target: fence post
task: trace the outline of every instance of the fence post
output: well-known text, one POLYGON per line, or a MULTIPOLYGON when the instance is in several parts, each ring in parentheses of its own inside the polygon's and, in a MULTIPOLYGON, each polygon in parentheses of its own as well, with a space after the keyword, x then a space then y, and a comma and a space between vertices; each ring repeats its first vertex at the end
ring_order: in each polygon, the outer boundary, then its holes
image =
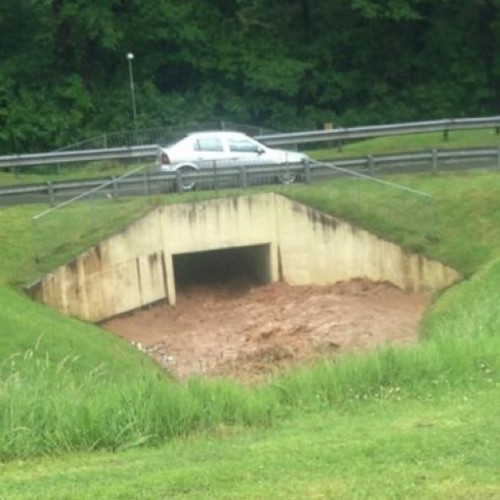
POLYGON ((438 151, 435 147, 432 151, 432 169, 435 173, 437 171, 438 167, 438 151))
POLYGON ((497 149, 497 167, 500 168, 500 145, 497 149))

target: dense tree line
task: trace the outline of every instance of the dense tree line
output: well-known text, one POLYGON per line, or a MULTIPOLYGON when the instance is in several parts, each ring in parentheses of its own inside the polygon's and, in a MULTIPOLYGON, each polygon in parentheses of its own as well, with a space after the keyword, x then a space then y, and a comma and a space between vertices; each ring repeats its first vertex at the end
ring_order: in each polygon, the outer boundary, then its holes
POLYGON ((313 128, 325 122, 344 125, 497 114, 500 102, 500 0, 253 0, 26 0, 0 0, 0 152, 6 153, 52 149, 100 132, 132 128, 127 52, 135 53, 133 64, 138 127, 152 127, 218 118, 283 130, 313 128))

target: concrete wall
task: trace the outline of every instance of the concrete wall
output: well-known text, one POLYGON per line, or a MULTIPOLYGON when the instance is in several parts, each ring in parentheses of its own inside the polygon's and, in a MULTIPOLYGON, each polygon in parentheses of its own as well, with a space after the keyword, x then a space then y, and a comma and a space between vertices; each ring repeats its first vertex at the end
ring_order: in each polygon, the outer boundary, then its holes
POLYGON ((365 277, 374 281, 388 281, 407 291, 434 291, 449 285, 460 277, 456 271, 436 261, 428 259, 418 254, 410 253, 397 245, 339 219, 328 215, 283 197, 276 196, 276 206, 278 226, 278 235, 283 279, 290 284, 328 284, 359 277, 365 277))
POLYGON ((176 295, 172 256, 178 254, 236 247, 259 246, 251 258, 254 273, 264 281, 277 281, 280 277, 290 284, 329 284, 353 278, 365 277, 377 281, 389 281, 403 289, 411 291, 436 290, 449 285, 459 278, 458 272, 440 263, 406 251, 396 245, 338 219, 327 215, 276 194, 259 194, 255 195, 165 206, 154 210, 119 233, 104 240, 98 245, 47 275, 31 287, 32 297, 65 313, 91 321, 97 321, 162 300, 175 305, 176 295))

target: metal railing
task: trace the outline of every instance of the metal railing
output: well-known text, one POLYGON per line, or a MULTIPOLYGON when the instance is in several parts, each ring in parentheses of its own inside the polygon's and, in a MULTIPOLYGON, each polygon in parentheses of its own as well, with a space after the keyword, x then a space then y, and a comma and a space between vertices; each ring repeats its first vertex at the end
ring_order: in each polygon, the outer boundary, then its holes
MULTIPOLYGON (((453 130, 485 128, 493 128, 496 132, 500 132, 500 115, 495 117, 442 120, 371 126, 287 133, 260 135, 255 137, 270 146, 281 146, 323 142, 328 141, 332 142, 392 135, 440 131, 446 134, 453 130)), ((134 159, 146 159, 153 158, 157 153, 157 144, 146 145, 72 151, 61 151, 49 153, 14 155, 0 157, 0 169, 7 168, 19 168, 29 166, 92 161, 134 159)))
POLYGON ((38 202, 52 205, 96 188, 106 187, 107 193, 115 198, 126 195, 142 194, 145 184, 152 195, 183 190, 180 183, 184 178, 196 183, 197 189, 211 189, 215 186, 221 186, 223 178, 226 184, 236 187, 276 182, 285 168, 305 180, 320 180, 332 175, 331 169, 327 169, 326 166, 373 175, 410 172, 437 171, 477 168, 500 168, 500 147, 451 150, 441 150, 421 151, 384 155, 370 155, 321 163, 312 161, 304 165, 291 165, 282 167, 274 165, 252 165, 233 167, 226 165, 222 167, 216 162, 198 172, 186 174, 153 171, 145 165, 121 177, 114 176, 87 180, 50 182, 34 184, 13 185, 0 188, 0 205, 6 205, 38 202))
POLYGON ((344 141, 350 139, 359 139, 415 133, 432 132, 443 132, 446 138, 450 131, 459 130, 487 128, 494 128, 498 134, 500 131, 500 116, 492 117, 436 120, 383 125, 365 126, 346 128, 341 127, 333 129, 319 130, 307 132, 301 132, 266 135, 261 135, 258 139, 271 146, 277 145, 296 144, 330 141, 344 141))

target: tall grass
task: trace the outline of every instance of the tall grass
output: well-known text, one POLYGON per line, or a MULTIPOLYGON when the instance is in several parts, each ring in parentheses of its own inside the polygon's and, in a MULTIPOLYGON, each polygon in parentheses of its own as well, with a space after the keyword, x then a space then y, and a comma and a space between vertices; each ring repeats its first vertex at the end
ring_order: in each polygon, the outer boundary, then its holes
POLYGON ((278 418, 303 412, 385 399, 402 400, 409 398, 436 399, 452 390, 468 391, 483 385, 500 384, 500 318, 493 312, 500 299, 500 260, 497 260, 472 279, 446 294, 426 319, 423 344, 406 347, 386 347, 372 353, 326 361, 314 367, 296 370, 256 387, 245 387, 228 380, 208 381, 193 379, 184 385, 170 382, 156 371, 128 372, 126 377, 118 377, 109 366, 102 365, 82 373, 77 356, 69 354, 55 362, 37 352, 38 346, 7 358, 0 366, 4 376, 0 385, 0 460, 44 454, 58 454, 68 451, 105 449, 115 450, 144 445, 158 445, 173 437, 211 430, 225 426, 271 425, 278 418), (470 313, 464 310, 465 303, 470 313))
POLYGON ((143 374, 113 382, 113 377, 104 365, 97 367, 82 376, 73 370, 77 356, 64 358, 57 363, 36 356, 32 349, 6 359, 1 367, 7 375, 0 384, 0 460, 73 451, 104 449, 115 450, 148 444, 158 444, 172 437, 214 428, 221 425, 250 425, 271 423, 274 402, 260 397, 257 393, 229 381, 219 381, 208 384, 199 380, 193 380, 186 386, 169 382, 164 376, 153 377, 143 374))

